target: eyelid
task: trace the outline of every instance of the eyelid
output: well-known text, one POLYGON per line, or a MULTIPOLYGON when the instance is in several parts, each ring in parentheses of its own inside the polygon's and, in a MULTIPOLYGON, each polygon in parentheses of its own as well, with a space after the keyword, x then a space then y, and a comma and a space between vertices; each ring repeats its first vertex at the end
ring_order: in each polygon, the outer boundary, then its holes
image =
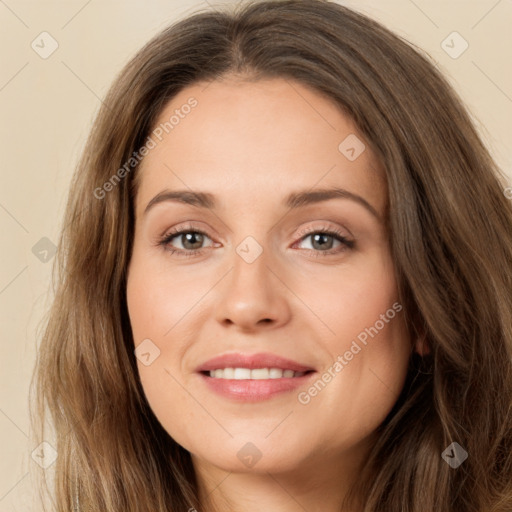
POLYGON ((320 232, 333 232, 340 236, 342 236, 347 239, 354 240, 353 236, 348 229, 332 224, 328 223, 328 221, 324 221, 323 220, 324 224, 317 226, 309 226, 301 229, 295 234, 294 238, 303 238, 304 236, 320 232), (347 233, 343 233, 344 230, 347 233))
POLYGON ((210 229, 203 228, 194 221, 185 221, 176 225, 171 228, 166 229, 163 234, 158 236, 158 240, 161 240, 170 237, 170 236, 178 233, 191 231, 201 233, 211 238, 212 238, 208 233, 210 229))

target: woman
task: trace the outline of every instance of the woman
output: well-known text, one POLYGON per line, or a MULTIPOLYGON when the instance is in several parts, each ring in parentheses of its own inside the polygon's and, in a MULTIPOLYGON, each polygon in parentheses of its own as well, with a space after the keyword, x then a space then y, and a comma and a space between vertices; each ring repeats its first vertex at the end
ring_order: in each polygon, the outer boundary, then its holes
MULTIPOLYGON (((375 21, 332 2, 287 0, 257 2, 226 12, 200 12, 166 29, 143 48, 116 79, 97 118, 72 185, 58 256, 58 288, 40 350, 35 383, 38 400, 37 419, 44 418, 46 404, 56 430, 55 510, 161 511, 224 510, 431 512, 512 511, 512 206, 503 193, 505 181, 477 134, 460 100, 432 63, 375 21)), ((46 439, 40 423, 39 441, 46 439)))

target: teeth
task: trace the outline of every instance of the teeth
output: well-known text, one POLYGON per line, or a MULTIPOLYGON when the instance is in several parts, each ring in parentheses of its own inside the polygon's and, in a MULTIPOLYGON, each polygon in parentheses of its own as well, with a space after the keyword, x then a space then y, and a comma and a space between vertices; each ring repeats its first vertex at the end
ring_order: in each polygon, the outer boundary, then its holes
POLYGON ((269 376, 271 379, 274 378, 282 378, 283 376, 283 370, 282 370, 278 368, 271 368, 269 371, 269 376))
POLYGON ((218 371, 220 373, 219 378, 232 379, 234 378, 234 368, 225 368, 224 370, 220 369, 221 370, 215 370, 218 371))
POLYGON ((279 368, 260 368, 256 369, 240 368, 227 368, 223 369, 216 369, 209 372, 210 377, 215 378, 241 380, 259 380, 283 378, 291 378, 304 376, 305 372, 296 372, 292 370, 283 370, 279 368))
POLYGON ((251 370, 250 375, 251 373, 250 378, 255 379, 268 379, 269 377, 269 372, 268 368, 263 368, 261 369, 255 369, 251 370))
MULTIPOLYGON (((250 379, 251 377, 251 370, 246 368, 235 368, 234 371, 233 379, 237 380, 250 379)), ((216 370, 216 377, 222 377, 223 375, 223 371, 222 369, 220 370, 216 370), (220 373, 221 375, 218 374, 220 373)))

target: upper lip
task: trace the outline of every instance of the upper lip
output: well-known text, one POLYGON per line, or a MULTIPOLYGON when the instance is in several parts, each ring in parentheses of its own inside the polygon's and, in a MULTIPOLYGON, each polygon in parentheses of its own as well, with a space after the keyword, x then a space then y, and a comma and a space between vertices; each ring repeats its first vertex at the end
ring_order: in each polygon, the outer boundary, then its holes
POLYGON ((285 370, 291 370, 299 372, 312 371, 313 368, 299 363, 295 361, 270 353, 242 354, 244 353, 226 353, 215 357, 207 361, 199 366, 195 371, 200 372, 228 368, 246 368, 250 369, 265 368, 279 368, 285 370))

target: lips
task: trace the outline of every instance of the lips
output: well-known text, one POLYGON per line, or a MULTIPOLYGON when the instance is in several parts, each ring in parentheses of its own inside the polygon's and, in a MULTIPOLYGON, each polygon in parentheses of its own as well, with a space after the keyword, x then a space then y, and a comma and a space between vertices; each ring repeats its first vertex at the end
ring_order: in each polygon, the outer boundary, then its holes
POLYGON ((294 372, 307 372, 314 371, 314 368, 286 358, 270 353, 247 354, 237 353, 228 353, 213 358, 200 365, 195 371, 203 373, 228 368, 244 368, 249 369, 274 368, 284 370, 282 371, 290 370, 294 372))
POLYGON ((313 377, 316 372, 312 367, 274 354, 267 353, 251 354, 231 353, 221 355, 207 361, 198 367, 196 371, 207 388, 217 395, 230 400, 248 402, 258 402, 268 400, 277 395, 289 393, 308 383, 313 377))

